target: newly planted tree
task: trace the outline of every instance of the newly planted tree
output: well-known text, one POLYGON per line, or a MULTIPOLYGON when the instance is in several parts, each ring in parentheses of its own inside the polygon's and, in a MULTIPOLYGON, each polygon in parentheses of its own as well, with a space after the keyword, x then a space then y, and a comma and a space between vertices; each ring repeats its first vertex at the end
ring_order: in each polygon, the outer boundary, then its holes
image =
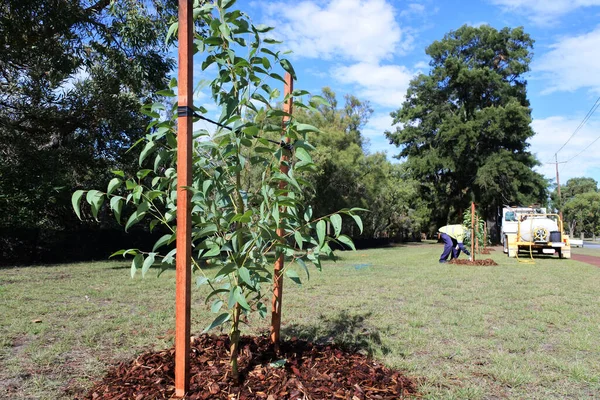
MULTIPOLYGON (((312 218, 312 208, 303 201, 303 189, 309 184, 305 178, 314 168, 310 152, 313 148, 308 137, 318 131, 314 126, 298 123, 293 116, 273 106, 280 97, 279 90, 270 86, 274 82, 286 82, 278 72, 280 68, 294 76, 293 66, 282 54, 267 47, 277 41, 264 36, 273 28, 253 24, 243 12, 230 9, 233 1, 218 2, 196 6, 193 15, 207 27, 202 36, 196 35, 195 45, 202 58, 201 69, 213 71, 215 78, 207 83, 212 99, 222 111, 215 121, 205 117, 206 109, 195 106, 196 116, 214 125, 214 132, 202 129, 195 132, 193 159, 193 184, 187 188, 192 194, 192 226, 193 266, 201 275, 197 280, 198 285, 209 285, 211 289, 206 301, 217 316, 207 330, 228 322, 230 326, 232 377, 238 377, 237 353, 240 334, 240 322, 243 316, 255 311, 264 317, 267 312, 265 297, 270 295, 274 260, 282 256, 285 262, 284 274, 300 284, 299 270, 309 274, 308 263, 320 268, 321 257, 332 255, 330 240, 353 247, 351 239, 341 234, 342 214, 350 215, 362 230, 361 218, 354 213, 360 209, 348 209, 316 219, 312 218), (203 266, 208 264, 219 267, 215 275, 204 275, 203 266), (325 235, 327 221, 334 227, 332 236, 325 235), (280 172, 280 160, 284 161, 288 173, 280 172), (257 177, 257 182, 247 183, 247 176, 257 177), (276 123, 286 116, 287 124, 276 123)), ((106 190, 75 191, 72 199, 76 213, 80 215, 80 203, 84 195, 94 217, 104 202, 108 202, 118 221, 126 213, 125 230, 141 222, 148 223, 151 231, 161 224, 166 231, 149 252, 136 249, 120 250, 114 255, 133 256, 131 271, 132 278, 139 269, 144 276, 155 263, 164 269, 174 263, 175 220, 177 207, 175 105, 152 104, 145 107, 144 112, 152 118, 146 137, 140 142, 139 169, 135 177, 128 177, 121 171, 116 171, 106 190)), ((312 108, 325 100, 314 95, 308 104, 293 102, 296 108, 312 108)), ((174 80, 160 95, 174 96, 173 89, 178 83, 174 80)), ((289 96, 309 96, 308 92, 296 89, 289 96)), ((172 36, 178 28, 174 24, 169 31, 172 36)))

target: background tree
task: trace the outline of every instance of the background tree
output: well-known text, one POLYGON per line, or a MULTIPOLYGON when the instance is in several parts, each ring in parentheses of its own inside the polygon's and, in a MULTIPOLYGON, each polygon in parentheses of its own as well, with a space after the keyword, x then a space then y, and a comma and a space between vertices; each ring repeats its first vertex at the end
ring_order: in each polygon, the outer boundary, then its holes
POLYGON ((558 198, 558 191, 556 187, 550 194, 551 206, 556 210, 560 210, 564 204, 576 195, 589 192, 598 192, 598 183, 593 178, 585 177, 577 177, 567 180, 566 184, 561 185, 561 199, 558 198))
POLYGON ((569 179, 565 185, 561 185, 561 199, 558 198, 558 194, 556 188, 551 194, 552 204, 555 209, 562 209, 565 227, 571 236, 576 236, 582 233, 588 233, 594 236, 598 233, 598 227, 600 215, 600 204, 599 200, 600 196, 597 183, 593 178, 581 177, 569 179))
MULTIPOLYGON (((327 104, 320 105, 317 112, 299 110, 297 114, 299 120, 315 125, 321 131, 313 138, 316 149, 313 156, 317 169, 316 174, 309 177, 315 190, 308 194, 315 209, 315 216, 328 215, 338 209, 358 206, 369 209, 369 213, 363 215, 364 227, 362 238, 367 239, 419 237, 426 214, 425 207, 417 195, 418 184, 407 173, 402 165, 389 163, 384 153, 368 154, 368 142, 361 132, 372 113, 369 102, 361 100, 350 94, 344 96, 344 104, 339 107, 336 93, 326 86, 322 91, 322 97, 327 100, 327 104)), ((349 223, 350 236, 357 237, 360 233, 349 223)))
POLYGON ((0 228, 12 233, 22 227, 37 232, 73 229, 78 226, 70 207, 70 194, 76 187, 107 184, 110 169, 132 170, 136 160, 125 151, 142 136, 149 119, 138 111, 142 103, 152 101, 154 92, 166 86, 166 78, 174 63, 168 56, 165 42, 164 21, 175 17, 176 4, 165 0, 141 1, 130 0, 114 2, 107 0, 9 0, 0 10, 0 175, 0 212, 3 216, 0 228))
POLYGON ((489 26, 473 27, 465 25, 431 44, 425 51, 431 58, 429 75, 421 74, 411 81, 404 104, 392 114, 397 130, 385 133, 392 143, 402 148, 397 158, 405 159, 413 178, 423 183, 419 192, 432 211, 433 222, 439 226, 460 220, 462 212, 472 200, 477 202, 483 214, 488 218, 496 215, 497 207, 506 204, 524 204, 544 201, 547 183, 541 175, 531 169, 539 163, 528 150, 527 140, 535 134, 530 126, 531 119, 524 75, 529 69, 533 40, 521 28, 497 30, 489 26))

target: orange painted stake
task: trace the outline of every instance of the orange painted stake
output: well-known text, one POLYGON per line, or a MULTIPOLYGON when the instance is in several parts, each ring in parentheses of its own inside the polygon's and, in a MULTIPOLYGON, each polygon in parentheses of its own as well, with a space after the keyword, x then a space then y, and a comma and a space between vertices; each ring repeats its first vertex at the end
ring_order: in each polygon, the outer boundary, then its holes
POLYGON ((475 261, 474 247, 475 245, 475 206, 474 202, 472 202, 471 209, 471 217, 472 215, 471 222, 471 256, 473 261, 475 261))
POLYGON ((178 34, 179 48, 178 93, 177 161, 177 209, 176 252, 176 322, 175 337, 175 397, 183 398, 189 390, 190 338, 191 271, 191 224, 190 213, 191 197, 190 192, 184 188, 192 185, 192 143, 193 89, 193 54, 192 47, 193 41, 192 0, 179 0, 179 30, 178 34))
MULTIPOLYGON (((283 276, 282 272, 284 267, 284 257, 282 253, 276 261, 274 267, 274 284, 272 302, 272 314, 270 338, 275 347, 276 351, 279 351, 279 347, 281 320, 282 299, 283 291, 283 276)), ((280 161, 280 172, 287 175, 289 169, 288 165, 289 157, 283 149, 280 161)), ((290 73, 285 73, 285 80, 284 96, 291 94, 293 90, 293 81, 290 73)), ((291 115, 293 100, 291 95, 288 100, 284 103, 283 111, 291 115)), ((284 116, 282 124, 284 130, 290 119, 290 116, 284 116)), ((284 229, 280 226, 277 230, 277 234, 281 239, 284 234, 284 229)), ((279 189, 285 189, 287 185, 283 181, 279 183, 279 189)), ((284 142, 289 143, 290 139, 286 137, 284 142)), ((284 212, 286 207, 281 207, 280 212, 284 212)))

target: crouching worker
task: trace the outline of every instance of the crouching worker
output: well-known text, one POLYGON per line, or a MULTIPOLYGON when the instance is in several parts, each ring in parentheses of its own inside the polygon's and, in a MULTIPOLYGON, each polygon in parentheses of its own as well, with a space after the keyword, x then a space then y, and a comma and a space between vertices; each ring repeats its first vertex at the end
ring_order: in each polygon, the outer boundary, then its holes
POLYGON ((470 253, 463 244, 464 237, 468 231, 464 226, 458 224, 456 225, 449 225, 441 227, 438 231, 442 240, 444 243, 444 249, 439 261, 441 263, 446 263, 448 260, 449 255, 450 259, 457 258, 460 254, 461 250, 469 257, 470 253))

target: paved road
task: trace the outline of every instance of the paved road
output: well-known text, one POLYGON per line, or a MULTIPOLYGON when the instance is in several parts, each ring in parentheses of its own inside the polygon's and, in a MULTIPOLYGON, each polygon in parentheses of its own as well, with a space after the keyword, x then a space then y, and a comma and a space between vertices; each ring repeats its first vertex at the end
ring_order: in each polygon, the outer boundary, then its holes
POLYGON ((600 249, 600 242, 596 242, 584 241, 584 248, 600 249))

